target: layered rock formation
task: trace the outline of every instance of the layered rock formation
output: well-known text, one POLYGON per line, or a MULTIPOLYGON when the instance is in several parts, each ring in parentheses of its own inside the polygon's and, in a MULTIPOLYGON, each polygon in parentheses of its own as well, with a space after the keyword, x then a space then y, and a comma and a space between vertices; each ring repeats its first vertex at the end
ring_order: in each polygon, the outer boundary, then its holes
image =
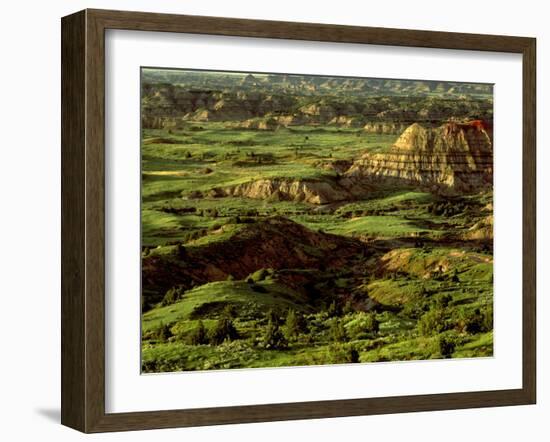
POLYGON ((378 122, 370 122, 364 125, 363 129, 366 133, 381 134, 394 134, 399 135, 406 129, 407 125, 404 123, 379 122, 378 122))
POLYGON ((250 119, 240 122, 228 124, 227 127, 236 128, 248 129, 261 130, 277 130, 280 126, 278 122, 275 118, 258 118, 254 119, 250 119))
POLYGON ((343 183, 349 187, 359 181, 371 180, 413 184, 440 190, 467 192, 492 185, 493 173, 493 152, 490 130, 484 122, 478 120, 466 123, 447 123, 437 128, 426 128, 416 123, 407 128, 387 153, 368 153, 355 162, 345 175, 343 183))
POLYGON ((187 249, 187 255, 176 260, 173 256, 160 255, 144 257, 142 265, 142 285, 163 293, 176 283, 187 288, 213 281, 226 280, 230 274, 237 279, 243 279, 251 273, 263 268, 281 269, 304 268, 317 268, 321 265, 327 268, 340 268, 352 258, 365 250, 364 246, 359 240, 311 230, 300 224, 282 217, 272 217, 251 224, 247 224, 227 238, 187 249))
POLYGON ((337 201, 344 201, 350 198, 350 193, 345 189, 333 182, 313 180, 302 180, 279 178, 272 179, 261 179, 225 188, 215 189, 215 196, 221 197, 228 196, 236 196, 255 199, 260 199, 280 201, 287 201, 306 202, 312 204, 324 204, 337 201))

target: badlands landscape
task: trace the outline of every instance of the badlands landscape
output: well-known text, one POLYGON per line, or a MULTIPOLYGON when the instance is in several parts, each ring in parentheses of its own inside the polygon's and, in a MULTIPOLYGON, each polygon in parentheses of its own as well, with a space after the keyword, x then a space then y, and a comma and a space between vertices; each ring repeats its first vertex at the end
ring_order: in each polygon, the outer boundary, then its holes
POLYGON ((427 81, 153 69, 143 68, 141 93, 142 119, 142 372, 147 373, 218 369, 295 366, 493 356, 493 144, 492 127, 493 93, 491 85, 427 81))

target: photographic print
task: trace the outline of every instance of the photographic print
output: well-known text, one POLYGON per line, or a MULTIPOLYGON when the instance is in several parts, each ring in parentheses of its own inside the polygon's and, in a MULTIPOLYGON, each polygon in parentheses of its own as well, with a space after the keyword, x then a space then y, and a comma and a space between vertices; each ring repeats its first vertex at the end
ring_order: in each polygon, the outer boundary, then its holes
POLYGON ((141 337, 142 373, 146 373, 487 357, 493 354, 493 85, 479 83, 153 68, 141 68, 141 337))

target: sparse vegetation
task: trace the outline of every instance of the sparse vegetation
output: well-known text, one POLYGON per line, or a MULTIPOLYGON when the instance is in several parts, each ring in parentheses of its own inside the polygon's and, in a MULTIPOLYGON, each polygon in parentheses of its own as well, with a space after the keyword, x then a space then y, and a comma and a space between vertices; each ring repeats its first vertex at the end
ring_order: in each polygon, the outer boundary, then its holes
MULTIPOLYGON (((460 133, 462 123, 477 120, 451 142, 459 149, 468 131, 478 131, 475 138, 491 144, 492 94, 491 86, 457 83, 265 75, 228 75, 216 73, 145 69, 143 73, 142 110, 142 369, 147 372, 265 367, 489 356, 493 353, 493 312, 492 187, 475 182, 454 188, 441 188, 412 180, 374 179, 373 173, 382 169, 383 161, 370 168, 368 161, 397 153, 394 147, 403 131, 417 123, 408 133, 411 150, 424 140, 460 133)), ((444 142, 430 147, 440 150, 444 142)))

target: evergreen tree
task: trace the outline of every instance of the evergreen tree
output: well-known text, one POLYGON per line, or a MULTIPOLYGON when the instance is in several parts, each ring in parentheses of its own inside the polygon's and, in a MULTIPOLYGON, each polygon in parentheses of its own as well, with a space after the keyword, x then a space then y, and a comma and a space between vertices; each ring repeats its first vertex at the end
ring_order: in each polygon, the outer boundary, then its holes
POLYGON ((343 308, 343 313, 345 314, 349 314, 354 312, 353 304, 351 300, 347 300, 343 308))
POLYGON ((330 329, 330 333, 331 337, 334 342, 343 342, 347 341, 347 336, 346 331, 341 321, 339 320, 334 320, 331 325, 330 329))
POLYGON ((289 309, 286 319, 283 331, 286 339, 290 341, 297 337, 300 331, 299 322, 298 317, 296 313, 293 309, 289 309))
POLYGON ((197 326, 190 335, 189 340, 192 345, 200 345, 205 344, 208 342, 206 329, 204 325, 202 320, 199 320, 197 326))
POLYGON ((164 342, 168 341, 169 338, 173 336, 172 332, 169 325, 167 324, 163 325, 161 321, 159 328, 157 332, 157 337, 160 341, 164 342))
POLYGON ((269 349, 283 349, 287 347, 288 343, 279 326, 278 318, 271 309, 268 313, 268 320, 267 324, 262 340, 262 344, 264 348, 269 349))
POLYGON ((212 330, 210 335, 209 340, 212 344, 217 345, 222 344, 225 340, 229 340, 229 341, 237 339, 239 337, 238 332, 234 325, 232 320, 226 317, 222 317, 219 321, 218 319, 216 326, 212 330))
POLYGON ((340 309, 338 304, 336 300, 333 300, 329 306, 327 312, 330 317, 334 317, 339 316, 340 312, 340 309))
POLYGON ((379 332, 379 322, 374 312, 368 313, 365 319, 365 330, 371 333, 375 333, 375 334, 379 332))

